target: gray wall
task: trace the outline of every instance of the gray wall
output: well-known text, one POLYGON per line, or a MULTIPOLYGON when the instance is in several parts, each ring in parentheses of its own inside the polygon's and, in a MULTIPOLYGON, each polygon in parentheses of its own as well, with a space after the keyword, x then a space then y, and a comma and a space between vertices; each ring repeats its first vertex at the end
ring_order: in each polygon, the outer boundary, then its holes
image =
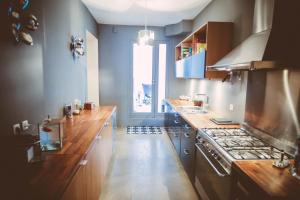
MULTIPOLYGON (((118 106, 118 125, 125 126, 129 124, 134 124, 133 119, 129 118, 130 80, 131 58, 132 42, 136 40, 137 38, 138 31, 145 27, 129 26, 99 25, 99 45, 100 85, 100 104, 105 105, 109 105, 113 104, 118 106)), ((167 66, 168 70, 167 85, 167 96, 178 96, 188 82, 185 80, 175 79, 174 64, 174 49, 177 44, 183 37, 164 37, 164 27, 150 27, 150 29, 155 31, 155 39, 168 42, 169 46, 167 46, 167 66), (171 89, 173 88, 177 88, 177 90, 171 89)))
POLYGON ((213 0, 194 20, 194 30, 206 23, 207 21, 234 22, 234 47, 238 44, 248 36, 249 36, 252 31, 253 16, 254 10, 254 0, 213 0))
MULTIPOLYGON (((143 27, 123 26, 99 25, 99 35, 100 91, 100 103, 105 105, 114 104, 118 106, 118 124, 124 126, 133 123, 129 116, 128 100, 130 93, 129 89, 130 85, 129 79, 130 75, 130 62, 131 58, 130 47, 130 41, 136 39, 138 30, 143 27)), ((167 92, 167 97, 172 98, 178 98, 178 96, 184 94, 191 95, 201 92, 207 93, 210 97, 211 108, 219 111, 223 116, 231 117, 236 120, 242 121, 244 116, 246 92, 246 73, 241 80, 236 79, 232 82, 223 83, 219 81, 199 80, 187 80, 175 78, 174 65, 174 49, 177 43, 184 38, 172 37, 166 38, 164 35, 164 28, 152 27, 156 33, 156 40, 165 40, 169 41, 168 55, 167 92), (235 108, 233 112, 228 112, 228 107, 231 102, 235 108)), ((254 1, 226 0, 214 0, 200 15, 195 18, 194 23, 194 30, 208 21, 230 21, 235 23, 234 38, 234 45, 238 44, 250 34, 252 29, 252 22, 254 5, 254 1)))
POLYGON ((44 66, 45 100, 45 114, 58 115, 62 115, 62 106, 67 103, 71 103, 75 99, 79 99, 84 103, 86 96, 86 56, 81 57, 78 59, 73 59, 69 46, 72 35, 79 36, 85 39, 86 30, 87 30, 97 37, 97 24, 80 0, 54 0, 44 1, 44 27, 45 31, 44 52, 44 66))
POLYGON ((6 1, 0 1, 0 18, 1 22, 0 43, 1 48, 0 61, 0 78, 1 82, 0 89, 1 100, 0 107, 1 112, 0 117, 0 135, 12 134, 12 124, 26 119, 35 124, 40 121, 49 114, 56 116, 60 115, 63 104, 72 101, 77 98, 85 101, 86 91, 86 63, 85 56, 79 60, 74 61, 69 50, 69 43, 71 34, 78 34, 85 38, 85 29, 88 29, 97 37, 97 24, 80 0, 31 0, 31 9, 33 14, 37 15, 40 25, 39 29, 32 34, 34 41, 34 46, 29 46, 22 44, 14 44, 9 31, 9 26, 7 18, 7 7, 4 5, 6 1))
MULTIPOLYGON (((231 118, 240 122, 244 120, 247 83, 247 75, 245 72, 240 81, 238 77, 235 77, 233 81, 228 81, 223 83, 219 80, 189 80, 185 86, 185 90, 181 92, 191 96, 197 93, 205 93, 209 95, 210 103, 210 108, 215 111, 218 111, 222 116, 231 118), (229 111, 229 104, 234 104, 234 112, 229 111)), ((252 33, 252 23, 254 4, 253 0, 242 1, 238 0, 215 0, 205 8, 194 20, 194 30, 198 28, 209 21, 225 21, 234 22, 234 39, 233 46, 235 46, 241 42, 252 33)), ((174 90, 178 90, 175 87, 174 90)))

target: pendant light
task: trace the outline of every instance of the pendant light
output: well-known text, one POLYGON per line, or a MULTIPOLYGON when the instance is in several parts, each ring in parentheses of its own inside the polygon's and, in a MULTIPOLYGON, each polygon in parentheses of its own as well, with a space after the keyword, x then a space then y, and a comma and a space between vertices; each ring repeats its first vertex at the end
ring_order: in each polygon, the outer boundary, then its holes
POLYGON ((146 13, 148 9, 147 8, 147 0, 145 0, 145 10, 146 8, 145 15, 145 28, 144 30, 140 30, 138 33, 138 40, 140 45, 151 45, 154 40, 154 31, 150 30, 147 29, 147 15, 146 13))

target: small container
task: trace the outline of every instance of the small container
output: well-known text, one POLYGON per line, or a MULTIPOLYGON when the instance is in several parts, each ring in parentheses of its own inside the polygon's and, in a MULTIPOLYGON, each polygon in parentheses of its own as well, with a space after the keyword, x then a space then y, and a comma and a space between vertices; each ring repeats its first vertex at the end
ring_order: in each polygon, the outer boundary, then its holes
POLYGON ((91 102, 86 102, 84 105, 84 109, 88 110, 92 110, 95 109, 96 105, 95 107, 95 103, 91 102))
POLYGON ((202 108, 203 108, 204 105, 208 103, 208 96, 205 94, 196 94, 193 99, 194 105, 194 106, 198 106, 202 108))
POLYGON ((48 119, 44 120, 39 126, 38 131, 39 129, 40 143, 42 151, 54 151, 59 150, 62 148, 63 144, 63 128, 62 119, 50 119, 48 116, 48 119))

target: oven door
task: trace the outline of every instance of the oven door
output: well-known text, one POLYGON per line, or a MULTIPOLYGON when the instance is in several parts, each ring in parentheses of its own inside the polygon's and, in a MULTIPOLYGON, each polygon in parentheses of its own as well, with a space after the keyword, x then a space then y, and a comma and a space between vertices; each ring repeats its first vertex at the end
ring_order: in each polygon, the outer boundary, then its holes
POLYGON ((230 176, 223 168, 215 159, 212 155, 208 153, 201 143, 196 143, 196 164, 195 173, 196 171, 195 180, 195 186, 202 200, 208 199, 213 200, 229 200, 231 181, 230 176))

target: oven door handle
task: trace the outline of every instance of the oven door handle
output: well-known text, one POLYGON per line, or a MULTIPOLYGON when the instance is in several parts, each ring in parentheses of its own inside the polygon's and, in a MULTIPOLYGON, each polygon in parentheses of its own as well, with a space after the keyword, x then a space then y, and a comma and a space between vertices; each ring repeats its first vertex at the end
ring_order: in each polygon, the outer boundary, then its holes
POLYGON ((228 176, 228 174, 225 174, 219 171, 208 157, 203 151, 200 146, 199 144, 195 144, 198 150, 207 161, 212 168, 217 174, 218 176, 223 177, 228 176))

